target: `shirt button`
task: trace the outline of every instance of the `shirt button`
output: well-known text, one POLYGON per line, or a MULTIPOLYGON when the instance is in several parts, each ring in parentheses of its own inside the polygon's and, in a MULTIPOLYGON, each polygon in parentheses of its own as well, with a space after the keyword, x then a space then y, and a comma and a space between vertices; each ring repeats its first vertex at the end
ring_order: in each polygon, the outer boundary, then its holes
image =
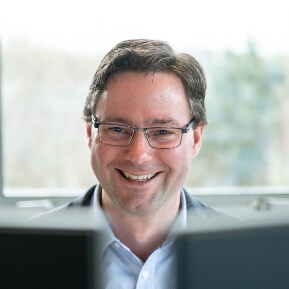
POLYGON ((115 241, 114 244, 114 245, 116 248, 120 248, 120 244, 119 243, 115 241))
POLYGON ((149 272, 148 271, 144 271, 142 274, 143 279, 147 279, 149 276, 149 272))

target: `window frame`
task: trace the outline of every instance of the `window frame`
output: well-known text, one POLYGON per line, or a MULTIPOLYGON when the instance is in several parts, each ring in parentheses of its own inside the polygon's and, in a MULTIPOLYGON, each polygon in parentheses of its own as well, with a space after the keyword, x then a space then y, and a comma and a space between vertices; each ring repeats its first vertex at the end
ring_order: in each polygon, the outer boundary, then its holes
MULTIPOLYGON (((232 213, 236 210, 243 215, 249 210, 258 219, 258 212, 263 212, 279 211, 275 207, 280 208, 280 206, 289 207, 289 186, 282 187, 232 187, 222 188, 218 187, 210 188, 188 188, 188 190, 192 195, 210 205, 232 213)), ((40 192, 38 196, 29 196, 23 197, 20 192, 25 189, 15 189, 14 192, 14 196, 8 197, 4 195, 3 180, 3 169, 2 122, 2 52, 1 37, 0 39, 0 207, 5 206, 21 209, 47 210, 66 203, 77 197, 85 193, 85 189, 69 190, 71 194, 66 190, 61 189, 53 190, 52 197, 47 193, 50 189, 30 189, 32 190, 40 192)), ((267 214, 270 219, 272 214, 267 214)), ((276 214, 278 219, 280 215, 276 214)))

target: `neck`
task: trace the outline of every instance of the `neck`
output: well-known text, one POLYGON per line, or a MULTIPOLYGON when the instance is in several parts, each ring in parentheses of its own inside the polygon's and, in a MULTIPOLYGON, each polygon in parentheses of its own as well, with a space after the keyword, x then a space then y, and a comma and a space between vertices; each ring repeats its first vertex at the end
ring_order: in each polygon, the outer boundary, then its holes
POLYGON ((121 210, 115 206, 104 197, 102 197, 102 206, 111 227, 116 237, 132 251, 136 255, 143 261, 145 262, 150 255, 158 248, 162 245, 177 216, 180 205, 180 196, 178 193, 176 196, 161 208, 154 212, 146 215, 135 215, 121 210))

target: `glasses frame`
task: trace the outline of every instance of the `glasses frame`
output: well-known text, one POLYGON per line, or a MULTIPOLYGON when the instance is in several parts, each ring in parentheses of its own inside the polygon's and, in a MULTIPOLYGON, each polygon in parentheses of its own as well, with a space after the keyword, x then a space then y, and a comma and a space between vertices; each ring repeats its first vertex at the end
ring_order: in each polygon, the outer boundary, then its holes
POLYGON ((98 134, 100 140, 102 143, 113 146, 125 147, 129 146, 134 136, 136 131, 143 131, 150 147, 156 149, 170 149, 175 148, 181 145, 182 141, 182 137, 184 133, 188 133, 191 128, 193 127, 194 123, 194 118, 191 120, 185 128, 169 127, 158 127, 140 128, 134 127, 127 125, 123 125, 115 124, 111 123, 97 122, 97 118, 96 118, 93 113, 91 116, 91 120, 94 127, 98 129, 99 134, 99 127, 101 124, 112 125, 118 125, 122 127, 126 127, 131 129, 133 130, 129 141, 127 145, 117 145, 108 143, 102 140, 100 135, 98 134), (149 140, 150 137, 146 130, 153 129, 157 129, 155 128, 160 128, 164 129, 168 128, 172 129, 176 129, 180 130, 182 134, 181 135, 180 143, 177 145, 172 147, 166 148, 156 147, 152 146, 149 140))

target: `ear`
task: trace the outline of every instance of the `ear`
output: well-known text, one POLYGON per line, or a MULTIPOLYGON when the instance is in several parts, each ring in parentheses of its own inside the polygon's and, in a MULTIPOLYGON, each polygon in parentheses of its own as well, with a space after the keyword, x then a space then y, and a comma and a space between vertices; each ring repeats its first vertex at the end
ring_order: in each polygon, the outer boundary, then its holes
POLYGON ((201 148, 203 135, 205 126, 199 126, 198 128, 194 130, 194 139, 193 150, 192 157, 195 158, 198 154, 201 148))
POLYGON ((91 148, 92 138, 92 126, 90 122, 86 122, 86 134, 88 147, 91 148))

